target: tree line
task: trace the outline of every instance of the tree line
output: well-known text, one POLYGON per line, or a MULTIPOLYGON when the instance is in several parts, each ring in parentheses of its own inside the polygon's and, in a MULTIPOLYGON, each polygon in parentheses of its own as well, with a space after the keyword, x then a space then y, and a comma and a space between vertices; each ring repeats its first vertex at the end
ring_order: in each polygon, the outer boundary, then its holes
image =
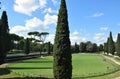
POLYGON ((101 43, 99 46, 95 43, 90 42, 92 41, 88 41, 86 42, 82 42, 78 45, 79 44, 75 43, 76 44, 71 46, 71 51, 74 53, 96 53, 100 52, 104 50, 104 47, 101 43))

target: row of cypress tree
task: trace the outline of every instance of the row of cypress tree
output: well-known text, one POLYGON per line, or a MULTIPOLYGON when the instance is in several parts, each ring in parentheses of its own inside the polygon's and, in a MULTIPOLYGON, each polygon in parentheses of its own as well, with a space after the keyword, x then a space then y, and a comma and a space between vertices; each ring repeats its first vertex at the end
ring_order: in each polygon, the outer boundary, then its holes
POLYGON ((112 32, 110 32, 108 39, 107 37, 107 41, 108 42, 104 43, 104 53, 105 51, 108 55, 109 53, 113 55, 118 54, 116 55, 120 56, 120 33, 118 33, 117 40, 118 41, 114 42, 112 36, 112 32), (116 53, 115 54, 115 52, 116 52, 116 53))

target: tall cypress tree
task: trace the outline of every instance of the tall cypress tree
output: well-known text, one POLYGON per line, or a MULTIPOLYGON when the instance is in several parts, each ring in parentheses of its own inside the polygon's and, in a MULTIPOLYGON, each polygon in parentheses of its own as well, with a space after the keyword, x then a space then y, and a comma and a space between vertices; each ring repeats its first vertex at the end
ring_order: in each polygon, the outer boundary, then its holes
POLYGON ((25 48, 24 52, 25 50, 25 54, 29 54, 30 52, 30 43, 28 37, 25 42, 25 48))
POLYGON ((9 51, 10 46, 9 35, 9 31, 8 20, 6 12, 7 11, 3 11, 0 23, 0 45, 1 49, 0 52, 0 62, 1 64, 5 62, 6 53, 9 51))
POLYGON ((54 75, 54 79, 71 79, 72 77, 72 62, 71 49, 70 45, 69 32, 70 34, 68 23, 68 16, 67 11, 66 4, 65 0, 61 0, 61 3, 58 16, 58 20, 57 25, 55 38, 54 43, 54 55, 53 53, 54 59, 53 69, 54 75))
POLYGON ((110 32, 109 40, 108 44, 108 48, 109 54, 110 52, 113 56, 114 55, 115 49, 114 42, 112 36, 112 32, 110 32))
POLYGON ((51 46, 50 42, 48 42, 48 55, 50 55, 50 54, 51 50, 50 52, 51 46))
POLYGON ((120 56, 120 33, 118 33, 117 41, 116 50, 118 56, 120 56))

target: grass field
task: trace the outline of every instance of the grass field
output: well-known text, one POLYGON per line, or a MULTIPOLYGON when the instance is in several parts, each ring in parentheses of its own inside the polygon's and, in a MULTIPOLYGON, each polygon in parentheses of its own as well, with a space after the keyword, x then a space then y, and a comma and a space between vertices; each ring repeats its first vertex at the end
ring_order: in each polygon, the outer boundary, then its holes
MULTIPOLYGON (((116 68, 117 67, 112 64, 104 60, 104 59, 101 55, 97 54, 73 54, 72 58, 73 70, 73 78, 76 79, 77 79, 81 77, 86 77, 100 75, 104 75, 102 74, 113 72, 116 68), (109 68, 109 69, 107 68, 108 66, 109 68)), ((14 64, 9 65, 9 69, 10 69, 15 73, 25 76, 35 76, 39 77, 37 76, 49 77, 49 78, 53 77, 53 58, 50 56, 43 58, 33 59, 25 61, 13 63, 14 64)))

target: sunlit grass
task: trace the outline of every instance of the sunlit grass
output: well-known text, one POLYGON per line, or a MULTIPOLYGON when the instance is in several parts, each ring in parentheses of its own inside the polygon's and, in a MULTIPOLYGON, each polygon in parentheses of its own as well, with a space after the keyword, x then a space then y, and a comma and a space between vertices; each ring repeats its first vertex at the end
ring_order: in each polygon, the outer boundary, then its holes
MULTIPOLYGON (((101 55, 97 54, 73 54, 72 57, 73 72, 72 75, 73 73, 73 78, 78 77, 89 76, 94 75, 92 76, 96 75, 100 75, 108 72, 112 72, 110 71, 115 69, 113 68, 117 68, 115 66, 110 63, 106 61, 104 61, 104 59, 101 55), (107 68, 108 66, 109 68, 109 69, 107 68)), ((30 76, 40 76, 49 77, 53 77, 53 57, 51 56, 47 56, 49 57, 41 58, 33 59, 25 61, 14 63, 9 66, 10 69, 14 72, 21 75, 30 76)))

